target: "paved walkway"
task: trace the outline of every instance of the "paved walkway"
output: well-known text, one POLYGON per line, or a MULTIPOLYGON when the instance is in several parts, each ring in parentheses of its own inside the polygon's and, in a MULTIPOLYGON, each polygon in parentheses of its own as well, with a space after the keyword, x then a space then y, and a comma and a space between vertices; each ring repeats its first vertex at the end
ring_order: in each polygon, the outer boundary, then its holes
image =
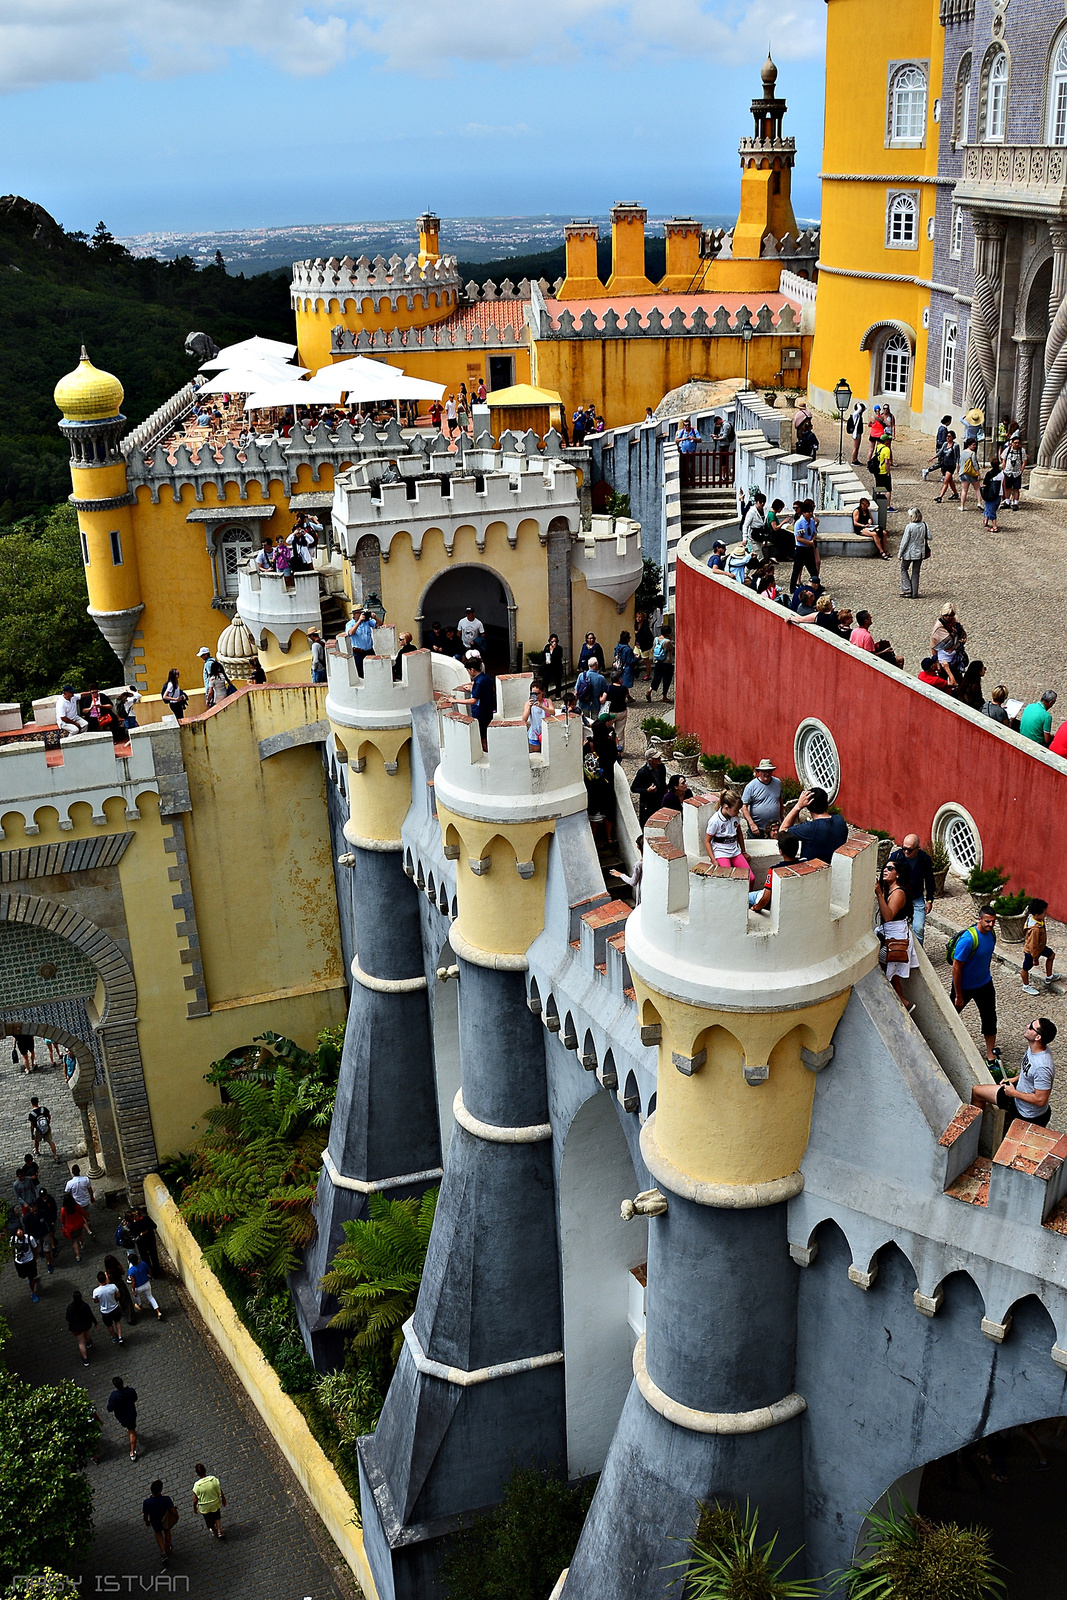
POLYGON ((0 1119, 0 1180, 5 1198, 11 1198, 10 1185, 25 1153, 33 1150, 28 1120, 31 1096, 36 1096, 52 1113, 53 1134, 61 1166, 56 1168, 47 1145, 43 1144, 38 1158, 43 1184, 58 1200, 68 1176, 68 1165, 86 1154, 81 1120, 60 1063, 49 1066, 47 1044, 39 1038, 36 1043, 37 1069, 28 1076, 12 1063, 12 1038, 0 1038, 0 1084, 5 1104, 0 1119))
MULTIPOLYGON (((99 1204, 90 1209, 93 1232, 79 1266, 64 1242, 52 1277, 44 1276, 37 1306, 8 1263, 0 1279, 0 1307, 13 1332, 3 1359, 33 1384, 69 1377, 86 1386, 104 1420, 99 1463, 87 1469, 94 1490, 95 1538, 83 1571, 83 1591, 96 1593, 104 1574, 118 1575, 125 1593, 129 1574, 147 1590, 162 1568, 154 1537, 141 1520, 141 1503, 157 1475, 181 1511, 165 1590, 190 1593, 197 1600, 225 1600, 254 1595, 259 1600, 348 1600, 357 1592, 319 1527, 320 1546, 308 1530, 313 1517, 293 1476, 262 1437, 262 1425, 240 1406, 171 1281, 156 1285, 165 1320, 142 1314, 118 1350, 102 1327, 95 1331, 91 1368, 85 1370, 63 1314, 75 1287, 88 1299, 104 1254, 113 1249, 116 1213, 99 1204), (195 1461, 202 1460, 219 1476, 228 1498, 224 1544, 214 1542, 190 1510, 195 1461), (140 1461, 130 1462, 126 1436, 104 1412, 114 1373, 138 1390, 140 1461)), ((22 1090, 8 1099, 0 1119, 3 1149, 7 1150, 22 1110, 22 1090)), ((41 1164, 47 1176, 51 1157, 41 1164)))

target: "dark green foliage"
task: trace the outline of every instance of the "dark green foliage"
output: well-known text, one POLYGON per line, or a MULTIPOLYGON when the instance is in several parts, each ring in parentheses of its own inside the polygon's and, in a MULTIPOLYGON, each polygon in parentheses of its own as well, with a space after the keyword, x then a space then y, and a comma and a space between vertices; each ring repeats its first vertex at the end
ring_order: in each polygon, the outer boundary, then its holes
POLYGON ((544 1600, 558 1581, 561 1571, 570 1564, 596 1485, 590 1478, 573 1487, 559 1477, 532 1467, 522 1467, 513 1472, 505 1487, 504 1498, 495 1509, 453 1540, 442 1569, 448 1600, 544 1600))
POLYGON ((699 1522, 686 1560, 672 1564, 684 1573, 682 1592, 686 1600, 810 1600, 819 1594, 819 1585, 807 1579, 787 1579, 784 1574, 794 1557, 775 1563, 774 1554, 776 1536, 761 1544, 758 1540, 758 1512, 746 1504, 743 1514, 738 1506, 717 1504, 699 1506, 699 1522))
POLYGON ((663 568, 646 556, 642 562, 642 577, 634 596, 635 612, 642 611, 649 615, 657 603, 658 596, 663 593, 663 568))
POLYGON ((46 1567, 39 1575, 21 1575, 6 1592, 3 1600, 79 1600, 81 1592, 78 1581, 50 1567, 46 1567))
POLYGON ((1019 916, 1024 912, 1028 904, 1030 897, 1024 889, 1008 895, 998 895, 992 901, 993 908, 997 915, 1014 917, 1019 916))
POLYGON ((100 1439, 100 1423, 88 1392, 70 1379, 35 1387, 0 1367, 0 1581, 9 1582, 14 1573, 39 1573, 45 1566, 75 1562, 87 1549, 92 1533, 92 1488, 83 1470, 100 1439))
POLYGON ((640 726, 643 732, 650 738, 659 738, 667 740, 673 740, 677 731, 675 725, 658 716, 650 714, 641 720, 640 726))
POLYGON ((305 1393, 313 1389, 318 1381, 316 1371, 305 1349, 288 1293, 264 1281, 246 1300, 244 1320, 264 1353, 275 1369, 283 1391, 289 1394, 305 1393))
POLYGON ((79 541, 76 514, 70 505, 59 505, 50 512, 3 527, 0 517, 0 654, 0 701, 21 703, 25 718, 32 700, 58 691, 69 677, 79 688, 95 681, 104 687, 120 680, 120 663, 87 613, 88 599, 79 541))
POLYGON ((967 878, 967 891, 975 896, 989 899, 998 894, 1010 877, 1000 867, 974 867, 967 878))
POLYGON ((135 425, 190 379, 198 363, 184 353, 184 339, 190 331, 206 331, 221 347, 254 334, 293 341, 293 324, 286 276, 231 277, 214 264, 199 271, 187 256, 166 262, 132 258, 100 224, 92 238, 66 233, 42 208, 16 198, 0 205, 0 524, 53 505, 69 494, 68 447, 57 430, 58 414, 51 395, 58 379, 76 365, 83 341, 96 365, 116 373, 125 388, 124 412, 135 425))
POLYGON ((341 1306, 329 1325, 344 1330, 354 1359, 360 1362, 397 1364, 403 1344, 402 1324, 413 1314, 439 1191, 434 1187, 419 1197, 391 1200, 380 1194, 371 1194, 368 1218, 344 1223, 345 1238, 321 1282, 323 1289, 336 1296, 341 1306))
POLYGON ((977 1527, 964 1528, 954 1523, 938 1524, 915 1513, 905 1500, 898 1509, 891 1508, 885 1517, 868 1513, 868 1535, 875 1552, 841 1577, 849 1600, 989 1600, 1004 1593, 1004 1584, 995 1571, 988 1529, 977 1527))
POLYGON ((632 517, 631 503, 629 495, 612 491, 606 507, 607 514, 614 518, 624 518, 628 519, 632 517))

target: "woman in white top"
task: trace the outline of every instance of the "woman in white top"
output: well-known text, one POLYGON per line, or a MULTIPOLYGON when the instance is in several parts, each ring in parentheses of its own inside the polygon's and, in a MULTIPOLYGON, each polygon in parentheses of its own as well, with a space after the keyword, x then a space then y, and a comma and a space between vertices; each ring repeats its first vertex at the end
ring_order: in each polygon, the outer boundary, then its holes
POLYGON ((542 731, 545 714, 551 715, 553 710, 552 702, 546 699, 540 686, 532 682, 530 687, 529 698, 523 708, 522 721, 527 727, 530 753, 540 753, 542 748, 542 731))
POLYGON ((915 951, 911 928, 912 901, 909 890, 899 879, 896 865, 890 860, 883 869, 876 887, 876 897, 882 921, 878 929, 885 937, 887 954, 886 975, 907 1011, 912 1012, 915 1005, 907 1003, 902 988, 902 979, 907 978, 919 965, 915 951))
POLYGON ((750 884, 754 883, 754 873, 746 852, 741 821, 741 797, 734 790, 724 790, 721 795, 719 807, 708 820, 705 837, 705 848, 710 859, 719 865, 737 868, 743 863, 748 872, 750 884))
POLYGON ((1050 1096, 1055 1076, 1055 1066, 1049 1047, 1057 1034, 1056 1025, 1047 1018, 1035 1018, 1025 1030, 1027 1044, 1020 1071, 1015 1078, 1000 1084, 977 1084, 972 1089, 972 1105, 995 1105, 1013 1117, 1021 1118, 1030 1126, 1047 1126, 1051 1118, 1050 1096))

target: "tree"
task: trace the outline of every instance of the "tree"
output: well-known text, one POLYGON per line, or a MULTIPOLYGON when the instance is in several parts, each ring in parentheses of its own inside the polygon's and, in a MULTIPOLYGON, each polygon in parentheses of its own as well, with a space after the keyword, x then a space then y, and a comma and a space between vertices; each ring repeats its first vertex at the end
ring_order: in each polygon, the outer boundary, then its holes
POLYGON ((349 1335, 352 1355, 360 1362, 397 1364, 403 1344, 402 1326, 413 1313, 426 1256, 438 1194, 435 1187, 419 1197, 391 1200, 376 1192, 369 1197, 369 1218, 344 1223, 345 1238, 320 1286, 338 1298, 341 1308, 329 1323, 349 1335))
POLYGON ((642 562, 642 578, 635 594, 635 610, 650 614, 657 602, 658 597, 663 593, 663 568, 646 556, 642 562))
MULTIPOLYGON (((79 1558, 87 1548, 92 1535, 92 1489, 83 1469, 99 1444, 100 1422, 89 1394, 72 1380, 36 1386, 0 1367, 0 1573, 5 1583, 14 1575, 38 1572, 50 1565, 65 1565, 79 1558)), ((6 1340, 7 1328, 0 1329, 0 1340, 6 1340)), ((59 1588, 56 1600, 65 1592, 59 1588)))
POLYGON ((80 1582, 47 1566, 42 1573, 34 1575, 21 1575, 6 1592, 4 1600, 80 1600, 80 1582))
POLYGON ((0 591, 5 599, 0 615, 0 700, 21 703, 26 713, 31 699, 57 692, 68 678, 80 687, 93 680, 105 686, 120 679, 121 665, 87 613, 88 600, 75 512, 71 506, 60 506, 43 518, 27 518, 7 530, 0 529, 0 591))
POLYGON ((544 1600, 558 1581, 561 1571, 570 1564, 595 1487, 593 1480, 586 1480, 573 1487, 558 1476, 533 1467, 522 1467, 511 1473, 501 1503, 468 1530, 454 1537, 442 1567, 447 1600, 544 1600))

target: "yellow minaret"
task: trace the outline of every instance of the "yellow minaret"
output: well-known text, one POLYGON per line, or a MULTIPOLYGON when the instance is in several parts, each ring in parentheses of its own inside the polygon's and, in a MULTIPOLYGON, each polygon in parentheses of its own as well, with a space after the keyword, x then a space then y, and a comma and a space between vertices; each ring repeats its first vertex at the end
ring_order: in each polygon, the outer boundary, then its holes
POLYGON ((795 140, 782 136, 782 123, 787 108, 785 100, 776 97, 777 68, 769 53, 761 71, 763 95, 752 101, 750 107, 754 120, 754 137, 740 140, 739 151, 742 171, 739 216, 733 232, 732 254, 735 259, 760 259, 763 236, 769 232, 777 239, 798 234, 790 196, 791 174, 795 159, 795 140))
POLYGON ((118 378, 93 366, 83 345, 78 367, 58 382, 53 397, 63 416, 58 427, 70 443, 73 492, 69 499, 77 511, 89 598, 88 612, 119 659, 126 677, 133 681, 133 641, 143 607, 131 510, 135 498, 128 488, 126 465, 119 445, 126 421, 120 410, 124 392, 118 378))
POLYGON ((417 219, 419 234, 419 251, 418 258, 419 266, 423 268, 431 261, 435 260, 440 254, 439 240, 440 230, 440 218, 434 213, 426 212, 417 219))

